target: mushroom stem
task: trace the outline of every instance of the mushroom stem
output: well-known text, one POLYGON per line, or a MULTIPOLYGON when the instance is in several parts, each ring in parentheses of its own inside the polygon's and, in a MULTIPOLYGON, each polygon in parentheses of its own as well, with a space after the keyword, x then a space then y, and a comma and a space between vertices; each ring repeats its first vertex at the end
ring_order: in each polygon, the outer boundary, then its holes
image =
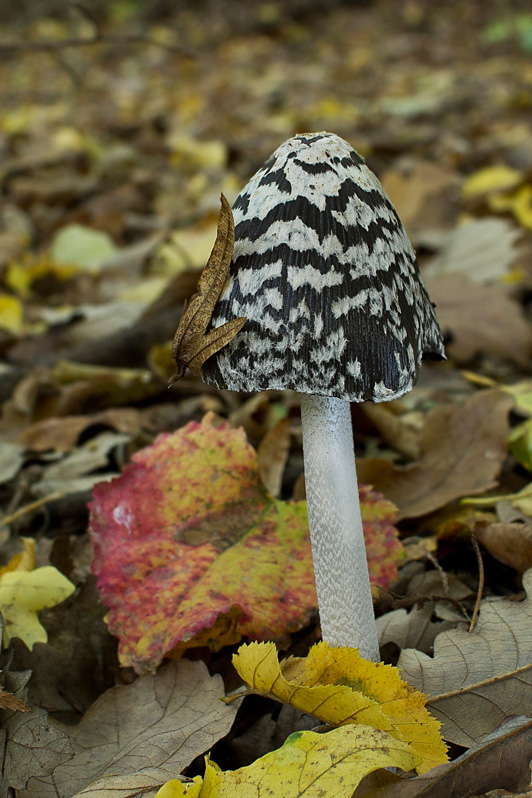
POLYGON ((310 533, 321 627, 323 639, 332 646, 349 646, 358 649, 361 656, 372 661, 380 661, 377 633, 373 608, 358 491, 349 400, 302 394, 301 403, 305 479, 310 533))

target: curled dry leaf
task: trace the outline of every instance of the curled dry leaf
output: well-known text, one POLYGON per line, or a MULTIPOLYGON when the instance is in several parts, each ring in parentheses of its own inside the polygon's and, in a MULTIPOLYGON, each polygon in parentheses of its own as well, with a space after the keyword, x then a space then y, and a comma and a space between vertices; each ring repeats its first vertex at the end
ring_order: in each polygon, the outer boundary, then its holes
POLYGON ((522 573, 532 568, 532 525, 528 523, 493 523, 476 531, 476 537, 496 559, 522 573))
POLYGON ((485 390, 471 396, 463 406, 447 405, 438 407, 429 413, 420 438, 421 457, 407 466, 399 466, 384 458, 361 458, 356 466, 360 481, 374 486, 399 508, 399 518, 414 518, 430 513, 463 496, 481 493, 494 487, 502 463, 507 454, 508 414, 513 405, 513 399, 498 390, 485 390))
POLYGON ((232 340, 244 325, 246 318, 242 317, 234 319, 207 333, 212 314, 226 281, 234 245, 234 225, 231 207, 222 193, 221 200, 221 210, 216 240, 207 264, 200 277, 196 292, 184 312, 175 335, 172 348, 172 356, 176 363, 176 373, 170 380, 170 385, 182 377, 187 367, 194 376, 199 376, 201 367, 206 360, 232 340))
POLYGON ((472 632, 459 628, 444 632, 436 638, 433 658, 412 649, 402 650, 398 665, 408 683, 428 696, 427 706, 435 717, 442 721, 442 736, 448 741, 467 747, 483 740, 510 716, 521 714, 532 716, 532 639, 530 632, 532 617, 532 571, 527 571, 522 580, 528 595, 522 602, 498 598, 483 600, 477 624, 472 632))
POLYGON ((8 692, 4 691, 2 687, 0 687, 0 709, 6 709, 15 711, 26 712, 31 711, 31 707, 19 698, 8 692))
POLYGON ((257 692, 269 695, 333 725, 363 724, 386 731, 394 737, 407 743, 420 758, 415 768, 420 774, 447 760, 446 748, 438 732, 439 725, 425 709, 425 697, 420 693, 411 690, 401 678, 398 669, 391 666, 362 659, 356 649, 329 647, 327 643, 322 642, 312 647, 307 658, 289 658, 280 664, 274 643, 254 643, 241 647, 233 657, 233 663, 241 678, 257 692))

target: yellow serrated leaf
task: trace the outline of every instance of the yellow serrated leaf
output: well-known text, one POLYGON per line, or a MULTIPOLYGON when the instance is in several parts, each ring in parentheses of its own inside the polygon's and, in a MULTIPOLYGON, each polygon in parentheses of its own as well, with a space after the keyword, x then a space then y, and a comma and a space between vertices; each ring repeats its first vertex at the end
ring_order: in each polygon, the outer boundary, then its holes
POLYGON ((73 593, 76 587, 53 566, 47 566, 31 571, 13 571, 3 574, 0 578, 0 605, 4 619, 4 644, 7 645, 12 637, 20 637, 30 649, 37 642, 47 642, 48 638, 46 631, 39 621, 37 615, 39 610, 57 605, 73 593))
POLYGON ((398 669, 381 663, 373 663, 361 658, 356 649, 329 647, 324 641, 313 646, 307 658, 289 658, 280 665, 274 643, 253 643, 241 646, 237 654, 233 655, 233 663, 241 678, 258 692, 272 696, 334 725, 355 724, 366 724, 390 734, 409 744, 422 757, 417 772, 422 773, 447 761, 446 747, 439 734, 439 722, 432 718, 425 707, 425 696, 409 687, 401 678, 398 669))
POLYGON ((261 757, 252 764, 234 771, 223 772, 206 756, 206 773, 202 784, 184 785, 177 780, 170 781, 160 789, 155 798, 254 798, 268 798, 273 795, 288 798, 320 798, 327 795, 336 798, 350 798, 364 776, 380 768, 387 767, 398 767, 406 771, 411 770, 420 761, 408 745, 383 732, 367 726, 360 725, 343 727, 323 734, 307 731, 294 733, 287 739, 282 747, 261 757))
POLYGON ((211 320, 214 308, 219 298, 228 274, 234 243, 234 225, 231 207, 222 193, 221 202, 221 210, 216 241, 208 261, 200 277, 196 292, 184 312, 175 335, 172 347, 172 356, 176 363, 176 374, 169 380, 170 385, 182 377, 187 367, 194 376, 199 376, 201 367, 206 360, 232 340, 244 325, 246 318, 242 317, 234 319, 207 333, 207 328, 211 320))
POLYGON ((156 794, 155 798, 185 798, 200 798, 201 793, 203 786, 203 781, 201 777, 196 776, 192 783, 186 784, 177 779, 173 779, 162 786, 156 794))

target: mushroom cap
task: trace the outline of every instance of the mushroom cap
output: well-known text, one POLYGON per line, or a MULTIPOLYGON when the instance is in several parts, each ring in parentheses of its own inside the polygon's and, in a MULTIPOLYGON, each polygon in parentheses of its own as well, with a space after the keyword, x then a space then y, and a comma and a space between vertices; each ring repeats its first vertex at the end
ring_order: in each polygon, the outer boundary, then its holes
POLYGON ((406 233, 380 182, 346 141, 332 133, 298 134, 282 144, 251 179, 234 202, 235 244, 228 277, 212 318, 213 329, 236 317, 247 316, 247 322, 231 342, 206 361, 202 368, 202 379, 218 387, 241 391, 284 389, 354 401, 389 401, 411 390, 424 353, 436 359, 445 358, 441 332, 406 233))

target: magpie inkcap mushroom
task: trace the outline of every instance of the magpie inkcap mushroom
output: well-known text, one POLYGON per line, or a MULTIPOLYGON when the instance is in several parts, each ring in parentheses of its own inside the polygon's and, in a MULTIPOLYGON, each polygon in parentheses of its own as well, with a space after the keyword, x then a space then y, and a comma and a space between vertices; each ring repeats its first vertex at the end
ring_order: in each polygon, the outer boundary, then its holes
POLYGON ((202 378, 216 387, 248 392, 269 389, 294 389, 301 394, 306 489, 322 634, 328 644, 356 646, 364 657, 378 659, 378 648, 359 507, 349 402, 386 401, 400 397, 413 387, 423 356, 445 359, 442 335, 406 232, 379 181, 349 144, 334 134, 323 132, 295 136, 281 145, 251 179, 234 202, 235 244, 228 277, 212 318, 213 329, 239 316, 247 319, 240 333, 202 365, 202 378))

